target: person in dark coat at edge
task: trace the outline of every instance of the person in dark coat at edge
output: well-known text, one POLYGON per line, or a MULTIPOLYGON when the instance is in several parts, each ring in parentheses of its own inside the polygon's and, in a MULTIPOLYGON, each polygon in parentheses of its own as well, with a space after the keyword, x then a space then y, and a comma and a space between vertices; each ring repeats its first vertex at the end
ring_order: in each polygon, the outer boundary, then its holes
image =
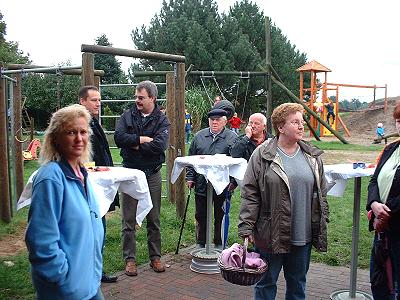
MULTIPOLYGON (((380 157, 375 171, 370 181, 368 188, 368 199, 366 209, 372 212, 370 220, 370 231, 375 230, 375 236, 371 253, 370 268, 370 274, 371 288, 374 299, 378 300, 385 299, 394 300, 394 299, 400 300, 400 146, 400 140, 398 139, 385 147, 380 157)), ((393 114, 398 132, 400 135, 400 102, 395 107, 393 114)))
POLYGON ((234 141, 230 147, 230 153, 232 157, 243 158, 248 161, 251 155, 256 148, 266 140, 273 137, 272 135, 266 132, 266 127, 267 119, 263 114, 259 113, 253 113, 249 118, 249 122, 245 129, 245 134, 238 136, 234 141))
MULTIPOLYGON (((209 127, 203 129, 197 132, 194 137, 190 146, 188 155, 205 155, 224 154, 229 155, 229 145, 238 136, 230 130, 225 128, 227 121, 227 112, 222 109, 212 109, 208 114, 209 127)), ((195 208, 196 230, 196 239, 198 247, 204 247, 206 242, 207 200, 207 183, 203 175, 196 173, 193 167, 187 167, 186 182, 189 189, 195 187, 195 208)), ((224 212, 222 207, 228 190, 228 194, 236 187, 231 182, 222 194, 218 195, 213 190, 214 216, 214 243, 216 248, 222 249, 221 226, 224 212)))
MULTIPOLYGON (((161 196, 162 181, 161 178, 161 169, 162 165, 165 161, 165 151, 168 144, 169 128, 170 124, 165 114, 161 112, 157 102, 158 91, 156 85, 150 81, 142 81, 136 86, 135 97, 136 101, 134 106, 123 113, 117 124, 114 137, 117 146, 121 149, 120 154, 123 160, 123 167, 138 169, 145 173, 152 201, 153 207, 146 217, 148 254, 150 259, 150 267, 156 272, 165 272, 165 266, 161 259, 161 243, 160 220, 161 196)), ((125 262, 125 274, 129 276, 137 276, 136 253, 136 214, 138 201, 123 192, 121 195, 122 213, 122 239, 123 255, 125 262)))
MULTIPOLYGON (((107 139, 103 130, 98 120, 100 107, 101 96, 97 86, 83 86, 79 91, 79 103, 87 109, 92 117, 90 124, 93 133, 91 136, 92 150, 93 160, 96 166, 113 166, 113 163, 107 139)), ((112 275, 108 275, 103 271, 101 281, 108 283, 113 283, 117 281, 117 276, 112 275)), ((118 193, 110 207, 109 211, 115 211, 115 206, 119 206, 118 193)), ((102 221, 104 229, 104 240, 102 249, 104 249, 106 234, 106 217, 102 216, 102 221)))

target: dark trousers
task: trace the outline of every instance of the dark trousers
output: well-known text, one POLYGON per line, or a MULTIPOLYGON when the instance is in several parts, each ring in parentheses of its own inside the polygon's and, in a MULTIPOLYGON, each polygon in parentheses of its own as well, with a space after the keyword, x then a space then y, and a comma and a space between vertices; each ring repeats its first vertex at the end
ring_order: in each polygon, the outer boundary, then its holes
MULTIPOLYGON (((161 245, 160 222, 161 192, 161 172, 159 171, 154 174, 146 176, 152 201, 153 207, 146 217, 147 229, 147 239, 149 258, 152 259, 161 257, 161 245)), ((136 261, 136 214, 138 201, 128 195, 123 193, 121 199, 122 197, 122 238, 123 256, 126 261, 136 261)))
MULTIPOLYGON (((387 284, 377 285, 378 286, 371 285, 371 289, 373 296, 374 300, 391 300, 400 299, 400 239, 391 237, 389 244, 389 255, 391 259, 392 265, 392 274, 394 286, 394 290, 395 294, 390 294, 387 284)), ((378 242, 378 238, 376 234, 375 235, 371 256, 370 265, 370 275, 371 281, 376 268, 380 267, 374 259, 374 252, 378 242)))
POLYGON ((330 121, 329 122, 331 115, 332 117, 332 123, 330 124, 333 124, 335 120, 335 114, 332 112, 328 112, 327 115, 326 119, 327 117, 327 122, 329 125, 330 121))
POLYGON ((268 300, 273 300, 276 298, 277 290, 277 282, 281 269, 283 268, 286 285, 286 291, 285 300, 306 300, 306 276, 309 268, 311 252, 311 242, 303 246, 291 246, 290 253, 280 254, 271 254, 261 251, 260 252, 261 256, 267 259, 269 268, 260 280, 255 286, 254 291, 254 299, 259 300, 263 299, 268 300))
MULTIPOLYGON (((196 234, 197 244, 202 244, 203 246, 206 242, 206 235, 207 213, 207 200, 206 196, 202 196, 197 194, 195 196, 195 202, 196 210, 195 214, 196 224, 196 234)), ((220 195, 216 195, 215 191, 213 192, 214 220, 214 245, 222 245, 221 233, 221 229, 222 221, 224 214, 222 207, 225 200, 225 192, 220 195)))

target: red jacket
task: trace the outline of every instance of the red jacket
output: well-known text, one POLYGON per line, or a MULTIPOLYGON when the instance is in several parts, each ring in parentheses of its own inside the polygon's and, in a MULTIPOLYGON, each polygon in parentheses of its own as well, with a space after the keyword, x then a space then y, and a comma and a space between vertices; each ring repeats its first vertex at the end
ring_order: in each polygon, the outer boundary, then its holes
POLYGON ((238 117, 233 117, 228 121, 232 129, 233 128, 240 128, 240 125, 244 122, 238 117))

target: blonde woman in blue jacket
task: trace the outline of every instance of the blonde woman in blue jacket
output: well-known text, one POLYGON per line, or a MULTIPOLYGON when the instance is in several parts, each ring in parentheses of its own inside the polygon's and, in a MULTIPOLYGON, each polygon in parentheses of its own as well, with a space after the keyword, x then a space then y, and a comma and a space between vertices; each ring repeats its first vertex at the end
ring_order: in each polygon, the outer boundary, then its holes
POLYGON ((102 270, 102 258, 101 249, 104 236, 101 218, 93 190, 87 178, 87 173, 82 164, 90 159, 91 146, 90 141, 90 114, 83 106, 75 104, 61 109, 54 113, 45 134, 40 156, 42 165, 33 181, 32 201, 29 213, 27 230, 25 239, 29 252, 33 284, 37 294, 37 299, 53 299, 74 300, 93 299, 100 300, 104 299, 100 289, 100 282, 102 270))

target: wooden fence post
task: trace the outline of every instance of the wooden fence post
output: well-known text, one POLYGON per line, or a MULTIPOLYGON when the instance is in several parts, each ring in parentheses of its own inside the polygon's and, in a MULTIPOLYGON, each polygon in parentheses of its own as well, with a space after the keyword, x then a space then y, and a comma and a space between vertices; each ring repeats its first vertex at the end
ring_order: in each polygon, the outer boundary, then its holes
POLYGON ((9 180, 8 157, 8 147, 7 143, 8 135, 8 126, 7 107, 6 103, 7 99, 6 94, 6 79, 0 79, 0 155, 2 162, 0 165, 0 195, 1 193, 0 202, 0 216, 3 221, 7 223, 11 221, 10 197, 9 180))
POLYGON ((170 74, 166 74, 166 113, 169 120, 171 124, 169 130, 169 138, 167 152, 167 188, 168 198, 170 202, 174 203, 176 195, 176 186, 170 182, 172 168, 176 157, 176 133, 175 135, 176 127, 176 122, 173 121, 176 120, 175 99, 175 82, 173 73, 168 73, 170 74))
MULTIPOLYGON (((175 97, 175 123, 174 121, 176 127, 175 132, 175 140, 176 154, 175 158, 178 156, 186 156, 185 147, 185 128, 184 130, 185 122, 185 63, 177 63, 176 68, 176 72, 175 97)), ((175 186, 176 186, 175 195, 176 210, 177 214, 180 218, 183 218, 185 207, 185 172, 183 172, 176 181, 175 186)), ((171 164, 171 172, 173 166, 171 164)))
POLYGON ((22 142, 18 142, 22 140, 22 97, 21 74, 14 74, 17 82, 13 87, 13 98, 14 130, 15 130, 14 134, 15 138, 12 139, 14 144, 15 154, 15 161, 16 183, 16 197, 18 200, 23 190, 24 184, 23 177, 24 171, 22 151, 22 142))
POLYGON ((83 53, 82 56, 82 69, 81 82, 81 86, 91 85, 95 85, 94 68, 94 54, 92 53, 83 53))

